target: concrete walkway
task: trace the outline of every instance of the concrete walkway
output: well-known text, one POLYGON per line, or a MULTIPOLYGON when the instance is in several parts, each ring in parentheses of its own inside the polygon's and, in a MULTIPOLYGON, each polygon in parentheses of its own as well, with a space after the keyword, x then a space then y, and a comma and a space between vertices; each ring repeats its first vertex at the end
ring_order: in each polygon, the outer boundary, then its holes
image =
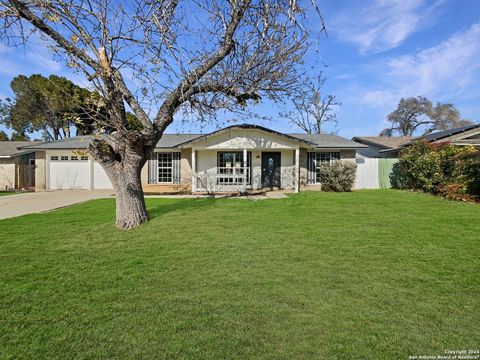
POLYGON ((96 190, 92 191, 84 190, 64 190, 60 191, 55 191, 35 192, 4 196, 0 197, 0 219, 10 218, 27 214, 49 211, 94 199, 109 197, 113 195, 113 190, 96 190))

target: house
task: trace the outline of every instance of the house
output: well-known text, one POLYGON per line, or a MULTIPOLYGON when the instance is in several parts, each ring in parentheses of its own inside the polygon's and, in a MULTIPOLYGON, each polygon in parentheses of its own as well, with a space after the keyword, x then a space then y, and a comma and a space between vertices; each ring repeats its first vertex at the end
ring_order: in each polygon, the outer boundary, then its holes
POLYGON ((393 173, 394 165, 398 160, 399 155, 402 150, 409 146, 415 141, 426 141, 432 143, 449 143, 460 146, 471 145, 480 146, 480 124, 476 124, 444 131, 437 132, 418 137, 383 137, 361 136, 353 137, 351 140, 368 146, 369 147, 357 149, 357 174, 355 188, 367 188, 374 189, 391 187, 391 180, 395 178, 395 174, 393 173))
POLYGON ((396 156, 391 156, 383 151, 394 149, 415 139, 412 137, 397 137, 375 136, 358 136, 352 138, 352 141, 368 146, 357 150, 357 174, 355 187, 359 188, 374 189, 383 189, 391 187, 391 180, 393 176, 393 170, 394 164, 398 161, 396 156))
MULTIPOLYGON (((207 134, 164 134, 155 149, 154 153, 141 172, 142 185, 146 193, 194 193, 233 192, 266 189, 285 189, 297 191, 304 189, 320 189, 320 182, 318 165, 322 162, 341 160, 355 162, 357 149, 365 148, 366 146, 338 136, 329 134, 286 134, 256 125, 243 124, 230 126, 207 134)), ((36 170, 36 190, 71 189, 104 189, 113 188, 101 166, 86 152, 91 136, 81 136, 27 147, 35 152, 36 170)))
POLYGON ((33 144, 29 141, 0 141, 0 191, 8 190, 29 188, 34 186, 34 176, 35 154, 33 150, 23 150, 20 148, 33 144))
POLYGON ((363 148, 358 150, 357 155, 368 158, 377 158, 386 157, 384 153, 381 152, 384 150, 388 150, 397 148, 406 143, 413 141, 417 137, 403 136, 394 137, 382 136, 357 136, 352 138, 352 142, 353 141, 369 146, 367 148, 363 148))
POLYGON ((459 146, 473 145, 474 146, 480 147, 480 124, 474 124, 466 126, 448 130, 431 133, 411 140, 401 144, 398 146, 391 149, 385 149, 380 151, 381 155, 387 157, 398 157, 400 152, 417 140, 420 141, 425 141, 433 144, 448 143, 459 146))

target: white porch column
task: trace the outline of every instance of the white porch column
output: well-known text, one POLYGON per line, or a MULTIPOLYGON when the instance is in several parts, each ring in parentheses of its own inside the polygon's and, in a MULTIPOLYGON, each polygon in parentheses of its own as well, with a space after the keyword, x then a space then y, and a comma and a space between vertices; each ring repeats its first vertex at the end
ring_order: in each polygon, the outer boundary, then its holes
POLYGON ((192 157, 191 161, 192 169, 192 193, 195 192, 196 192, 197 183, 196 168, 196 150, 192 148, 192 157))
POLYGON ((92 156, 88 156, 89 177, 89 190, 93 190, 94 188, 94 160, 92 156))
POLYGON ((295 191, 297 194, 300 190, 300 149, 296 147, 295 152, 295 191))
POLYGON ((247 186, 247 175, 248 157, 247 150, 245 147, 243 150, 244 168, 244 185, 243 183, 245 190, 247 186))

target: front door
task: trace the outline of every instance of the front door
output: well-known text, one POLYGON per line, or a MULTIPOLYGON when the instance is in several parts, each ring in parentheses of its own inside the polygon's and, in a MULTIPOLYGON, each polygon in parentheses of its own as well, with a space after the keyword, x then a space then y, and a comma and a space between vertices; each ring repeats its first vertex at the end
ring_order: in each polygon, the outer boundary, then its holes
POLYGON ((272 189, 281 187, 281 152, 262 152, 262 187, 272 189))

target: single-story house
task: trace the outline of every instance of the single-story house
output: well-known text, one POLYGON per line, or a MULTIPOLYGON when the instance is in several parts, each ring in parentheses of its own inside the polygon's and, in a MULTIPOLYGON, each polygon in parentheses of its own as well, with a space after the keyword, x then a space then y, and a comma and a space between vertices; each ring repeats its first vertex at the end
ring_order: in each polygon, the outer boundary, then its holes
POLYGON ((380 151, 381 155, 385 157, 398 157, 401 150, 402 150, 411 145, 415 140, 424 141, 435 144, 444 143, 448 143, 459 146, 473 145, 474 146, 480 147, 480 124, 474 124, 466 126, 448 130, 431 133, 411 140, 401 144, 398 146, 391 149, 385 149, 380 151))
MULTIPOLYGON (((318 164, 337 160, 343 160, 355 162, 357 150, 367 146, 332 134, 287 134, 256 125, 243 124, 230 126, 207 134, 164 134, 155 149, 154 153, 143 169, 141 175, 144 191, 148 193, 192 193, 233 192, 266 189, 285 189, 297 191, 304 189, 321 189, 318 164)), ((36 173, 36 189, 40 191, 54 189, 107 189, 113 187, 102 168, 86 151, 92 136, 81 136, 32 146, 27 149, 35 151, 36 173)))
POLYGON ((28 188, 33 187, 35 182, 34 177, 35 155, 34 150, 22 149, 20 148, 33 144, 29 141, 0 141, 0 191, 7 190, 28 188))

